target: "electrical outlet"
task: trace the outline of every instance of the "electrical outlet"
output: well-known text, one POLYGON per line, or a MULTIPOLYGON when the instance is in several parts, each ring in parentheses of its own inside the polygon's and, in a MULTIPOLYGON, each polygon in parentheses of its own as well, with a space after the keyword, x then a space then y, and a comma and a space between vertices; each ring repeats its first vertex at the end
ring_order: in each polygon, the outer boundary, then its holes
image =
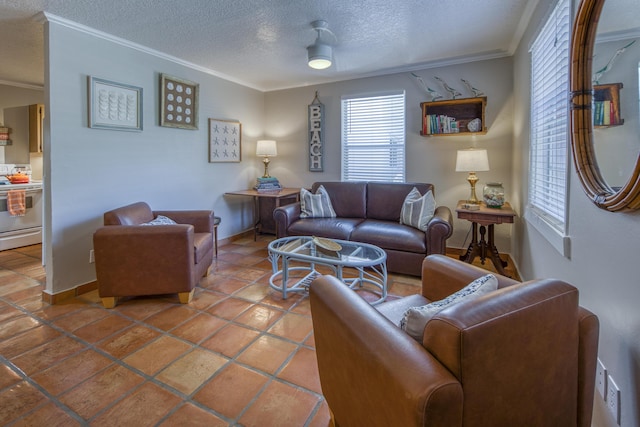
POLYGON ((94 251, 92 248, 89 252, 89 263, 94 263, 95 261, 94 251))
POLYGON ((596 388, 602 398, 606 401, 607 394, 606 393, 607 370, 599 358, 597 360, 596 383, 596 388))
POLYGON ((621 398, 619 389, 610 374, 607 378, 607 407, 614 418, 616 425, 620 425, 620 400, 621 398))

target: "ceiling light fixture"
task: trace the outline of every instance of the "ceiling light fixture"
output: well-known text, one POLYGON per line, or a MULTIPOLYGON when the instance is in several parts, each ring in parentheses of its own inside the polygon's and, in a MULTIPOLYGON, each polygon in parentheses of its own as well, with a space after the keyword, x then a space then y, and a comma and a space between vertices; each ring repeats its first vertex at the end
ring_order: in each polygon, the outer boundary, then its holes
POLYGON ((321 70, 330 67, 332 64, 332 46, 321 40, 321 31, 326 31, 335 37, 332 32, 328 28, 328 23, 323 20, 318 20, 311 23, 313 30, 317 32, 317 38, 313 45, 307 47, 308 55, 308 65, 312 68, 321 70))

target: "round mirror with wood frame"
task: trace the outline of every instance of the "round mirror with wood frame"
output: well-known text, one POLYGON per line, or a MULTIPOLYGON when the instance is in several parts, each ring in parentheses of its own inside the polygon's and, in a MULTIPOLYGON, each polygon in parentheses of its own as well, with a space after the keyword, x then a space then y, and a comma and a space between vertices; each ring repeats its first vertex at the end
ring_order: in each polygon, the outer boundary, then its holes
POLYGON ((573 29, 570 78, 571 131, 573 159, 579 178, 588 197, 600 208, 610 211, 632 210, 640 208, 640 156, 636 161, 635 166, 625 185, 618 189, 614 190, 605 182, 600 171, 594 151, 592 109, 593 94, 592 77, 592 66, 593 52, 598 22, 605 0, 582 0, 580 6, 573 29))

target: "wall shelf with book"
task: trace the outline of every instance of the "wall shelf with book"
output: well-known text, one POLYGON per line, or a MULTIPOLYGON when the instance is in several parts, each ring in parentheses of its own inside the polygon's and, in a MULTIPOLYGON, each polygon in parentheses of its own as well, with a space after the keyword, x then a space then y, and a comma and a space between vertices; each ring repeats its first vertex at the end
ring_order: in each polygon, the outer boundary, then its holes
POLYGON ((620 107, 620 90, 623 86, 622 82, 609 84, 593 85, 594 94, 593 111, 593 125, 597 128, 603 128, 623 125, 625 120, 621 118, 620 107))
POLYGON ((486 134, 487 131, 485 123, 485 112, 487 97, 478 97, 476 98, 469 98, 424 102, 420 104, 422 112, 422 128, 420 132, 421 136, 444 136, 467 135, 471 134, 478 135, 486 134))

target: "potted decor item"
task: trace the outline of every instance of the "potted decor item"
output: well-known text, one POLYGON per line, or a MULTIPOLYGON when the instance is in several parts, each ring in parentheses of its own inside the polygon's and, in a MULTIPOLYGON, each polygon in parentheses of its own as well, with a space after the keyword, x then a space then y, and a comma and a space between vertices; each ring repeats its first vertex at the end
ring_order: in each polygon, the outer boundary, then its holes
POLYGON ((505 200, 504 193, 504 189, 502 183, 498 182, 489 182, 484 186, 483 193, 483 198, 485 203, 487 207, 492 208, 501 208, 504 204, 505 200))

